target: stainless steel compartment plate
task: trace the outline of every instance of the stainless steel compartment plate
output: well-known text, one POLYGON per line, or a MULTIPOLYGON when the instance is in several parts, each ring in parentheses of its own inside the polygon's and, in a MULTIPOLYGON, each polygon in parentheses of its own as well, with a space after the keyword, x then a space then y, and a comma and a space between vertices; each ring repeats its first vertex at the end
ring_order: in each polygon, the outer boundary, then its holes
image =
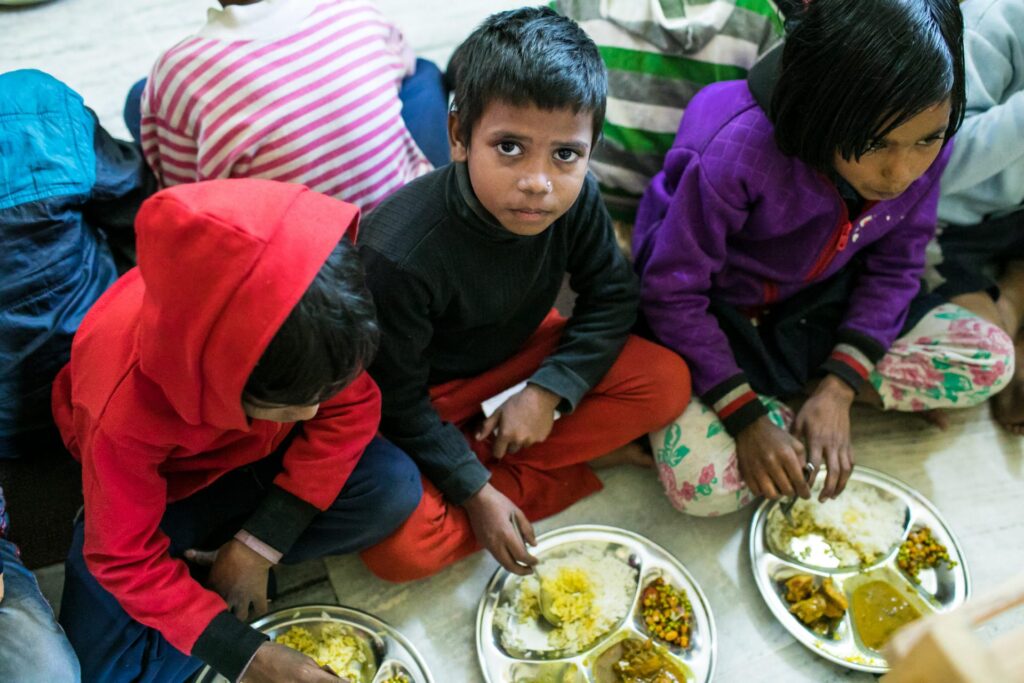
POLYGON ((648 636, 640 616, 639 595, 647 583, 660 576, 686 592, 692 606, 693 620, 690 646, 684 650, 655 640, 674 660, 683 664, 689 674, 688 683, 706 683, 711 680, 715 669, 717 641, 715 627, 708 600, 686 568, 665 549, 636 533, 613 527, 594 525, 577 525, 551 531, 538 537, 534 554, 542 559, 550 553, 560 553, 574 546, 593 545, 604 548, 637 569, 638 581, 628 613, 621 623, 585 650, 563 656, 556 653, 511 655, 500 644, 500 635, 495 623, 496 610, 503 599, 508 599, 520 578, 501 568, 497 570, 486 587, 478 608, 476 638, 479 663, 485 679, 490 683, 595 683, 593 665, 600 654, 620 640, 630 637, 645 640, 648 636))
POLYGON ((819 636, 790 613, 782 582, 796 574, 809 574, 819 578, 829 577, 846 594, 866 576, 879 576, 899 588, 905 589, 911 602, 937 612, 948 611, 963 603, 970 594, 970 577, 963 553, 952 531, 930 501, 903 482, 876 470, 859 466, 853 470, 850 481, 874 487, 906 505, 906 516, 901 543, 912 530, 922 527, 931 528, 933 537, 947 548, 950 559, 957 563, 953 569, 939 567, 922 571, 916 585, 897 566, 898 543, 885 555, 869 566, 845 567, 831 557, 820 537, 812 535, 799 540, 789 548, 773 548, 768 535, 769 524, 785 523, 779 508, 779 501, 764 501, 755 512, 751 522, 749 547, 754 578, 761 595, 777 620, 802 644, 816 654, 846 668, 875 673, 888 672, 888 664, 881 654, 863 644, 857 634, 848 610, 830 637, 819 636))
MULTIPOLYGON (((293 626, 301 626, 314 631, 319 625, 327 623, 340 623, 350 628, 352 633, 363 638, 374 653, 376 664, 370 677, 358 683, 378 683, 395 674, 404 673, 412 683, 435 683, 427 665, 410 641, 394 628, 371 614, 351 608, 323 604, 302 606, 272 612, 252 623, 253 627, 267 634, 273 639, 293 626)), ((227 679, 220 676, 208 667, 203 667, 196 679, 196 683, 227 683, 227 679)))

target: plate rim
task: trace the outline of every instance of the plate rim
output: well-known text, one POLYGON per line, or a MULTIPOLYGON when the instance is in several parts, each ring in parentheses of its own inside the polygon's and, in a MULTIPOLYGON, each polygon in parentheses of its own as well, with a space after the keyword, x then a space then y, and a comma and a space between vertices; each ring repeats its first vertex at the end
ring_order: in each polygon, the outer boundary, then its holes
MULTIPOLYGON (((774 620, 798 643, 818 656, 844 668, 876 674, 889 672, 888 664, 883 666, 853 662, 834 655, 797 636, 790 627, 777 616, 767 595, 769 579, 757 570, 761 544, 765 549, 765 554, 787 561, 769 549, 766 540, 760 539, 757 530, 763 524, 766 529, 769 510, 778 503, 778 499, 764 499, 755 509, 748 528, 748 545, 751 570, 758 593, 774 620)), ((945 518, 925 495, 902 480, 892 475, 868 466, 856 465, 849 480, 871 483, 873 478, 898 489, 927 511, 942 524, 943 530, 950 540, 960 560, 958 564, 964 579, 964 590, 963 601, 952 607, 965 603, 971 596, 972 590, 971 576, 965 554, 957 536, 945 518)), ((839 573, 846 574, 861 573, 850 569, 839 573)))
MULTIPOLYGON (((319 616, 324 613, 339 617, 335 621, 364 628, 368 627, 385 633, 402 647, 419 669, 419 674, 424 677, 424 683, 435 683, 431 670, 413 643, 396 628, 386 621, 368 611, 353 607, 323 603, 312 603, 278 609, 268 613, 248 625, 262 632, 262 626, 274 619, 287 616, 293 618, 304 612, 303 616, 319 616)), ((218 675, 209 665, 204 665, 195 675, 194 681, 205 683, 210 674, 218 675)))
MULTIPOLYGON (((707 673, 703 680, 697 683, 708 683, 714 679, 718 661, 718 634, 711 603, 704 591, 693 575, 680 559, 661 545, 649 538, 631 530, 609 525, 585 523, 565 526, 550 530, 536 537, 537 546, 553 538, 579 532, 596 532, 627 539, 642 546, 661 552, 673 563, 675 568, 686 578, 697 595, 706 615, 708 626, 709 656, 707 673)), ((491 575, 485 586, 478 603, 475 634, 478 667, 486 683, 501 683, 492 679, 486 663, 483 640, 481 636, 488 598, 499 577, 510 572, 499 565, 491 575)), ((638 593, 642 576, 638 576, 638 593)))

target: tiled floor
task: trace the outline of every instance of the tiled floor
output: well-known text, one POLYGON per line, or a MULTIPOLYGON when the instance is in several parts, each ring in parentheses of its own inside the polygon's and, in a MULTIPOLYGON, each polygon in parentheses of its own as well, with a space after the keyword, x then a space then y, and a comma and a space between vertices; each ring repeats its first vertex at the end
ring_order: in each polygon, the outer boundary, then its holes
MULTIPOLYGON (((649 472, 620 468, 604 474, 606 489, 570 510, 538 525, 541 531, 581 522, 611 524, 643 533, 670 550, 684 562, 709 596, 720 635, 717 681, 733 682, 774 681, 871 681, 873 677, 839 669, 803 650, 771 617, 754 587, 747 550, 749 511, 721 519, 695 520, 673 513, 649 472)), ((952 427, 945 434, 913 417, 855 412, 855 444, 858 462, 889 472, 918 488, 937 505, 958 535, 969 562, 976 593, 1020 571, 1024 561, 1024 441, 996 430, 985 407, 954 414, 952 427)), ((49 71, 79 90, 112 133, 126 135, 119 115, 123 96, 133 81, 145 74, 157 53, 201 24, 207 3, 199 0, 137 0, 115 3, 104 0, 58 0, 34 9, 0 12, 0 70, 31 67, 49 71)), ((339 602, 368 610, 395 624, 414 641, 431 666, 439 683, 476 683, 482 680, 475 661, 474 630, 478 599, 496 564, 479 554, 430 579, 407 585, 387 585, 371 577, 356 558, 331 559, 286 569, 279 577, 279 606, 316 602, 339 602)), ((419 52, 442 63, 460 38, 490 11, 520 4, 506 0, 381 0, 380 5, 403 26, 419 52)), ((57 599, 62 578, 59 566, 40 572, 47 594, 57 599)), ((1024 623, 1024 614, 1000 620, 987 630, 991 633, 1024 623)))

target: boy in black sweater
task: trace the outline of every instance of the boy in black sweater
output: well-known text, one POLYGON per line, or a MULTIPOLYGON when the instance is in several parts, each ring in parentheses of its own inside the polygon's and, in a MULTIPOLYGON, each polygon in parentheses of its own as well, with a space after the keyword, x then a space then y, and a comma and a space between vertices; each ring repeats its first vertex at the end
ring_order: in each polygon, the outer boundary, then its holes
POLYGON ((427 576, 483 546, 508 570, 523 575, 536 561, 524 545, 534 541, 530 521, 556 513, 602 486, 587 464, 605 455, 604 463, 649 461, 632 441, 674 419, 689 401, 687 368, 676 354, 628 334, 637 317, 638 289, 631 270, 615 243, 611 222, 586 165, 603 123, 607 76, 595 45, 573 21, 544 8, 525 8, 492 15, 460 46, 452 60, 456 92, 448 127, 453 163, 411 183, 383 203, 364 220, 359 243, 383 333, 379 355, 370 370, 383 392, 382 432, 411 455, 425 476, 421 505, 393 536, 362 554, 371 571, 397 582, 427 576), (566 273, 577 297, 571 318, 563 319, 552 308, 566 273), (481 402, 512 387, 514 391, 488 418, 481 415, 481 402))

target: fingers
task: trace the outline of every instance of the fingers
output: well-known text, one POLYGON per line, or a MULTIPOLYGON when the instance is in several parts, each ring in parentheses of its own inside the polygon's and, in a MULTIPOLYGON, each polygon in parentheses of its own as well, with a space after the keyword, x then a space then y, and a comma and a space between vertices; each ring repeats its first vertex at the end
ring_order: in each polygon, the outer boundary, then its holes
POLYGON ((503 459, 508 451, 508 448, 511 442, 507 434, 502 431, 499 434, 494 443, 492 451, 492 455, 495 459, 499 460, 503 459))
POLYGON ((258 594, 253 596, 252 597, 252 605, 253 609, 251 614, 252 618, 257 618, 267 613, 269 606, 269 602, 265 594, 258 594))
POLYGON ((532 546, 536 546, 536 538, 534 528, 523 512, 517 508, 514 513, 516 517, 517 523, 521 534, 526 543, 532 546))
POLYGON ((851 476, 854 465, 854 460, 852 446, 848 444, 840 451, 841 471, 836 491, 836 495, 841 494, 845 488, 851 476))
MULTIPOLYGON (((810 498, 810 491, 805 474, 804 465, 806 461, 804 445, 797 440, 793 440, 792 447, 784 450, 780 460, 788 478, 788 482, 795 494, 802 498, 810 498)), ((815 444, 811 446, 812 454, 816 447, 820 452, 820 445, 815 444)))
POLYGON ((204 551, 196 549, 187 549, 184 554, 185 559, 199 566, 212 566, 216 560, 218 552, 217 550, 209 551, 204 551))
POLYGON ((500 409, 497 409, 490 417, 486 418, 482 424, 480 429, 477 433, 476 438, 479 441, 488 438, 496 428, 499 422, 501 414, 500 409))
POLYGON ((840 470, 839 449, 835 447, 829 447, 825 452, 827 467, 826 479, 818 501, 824 501, 837 495, 836 489, 840 476, 840 470))

